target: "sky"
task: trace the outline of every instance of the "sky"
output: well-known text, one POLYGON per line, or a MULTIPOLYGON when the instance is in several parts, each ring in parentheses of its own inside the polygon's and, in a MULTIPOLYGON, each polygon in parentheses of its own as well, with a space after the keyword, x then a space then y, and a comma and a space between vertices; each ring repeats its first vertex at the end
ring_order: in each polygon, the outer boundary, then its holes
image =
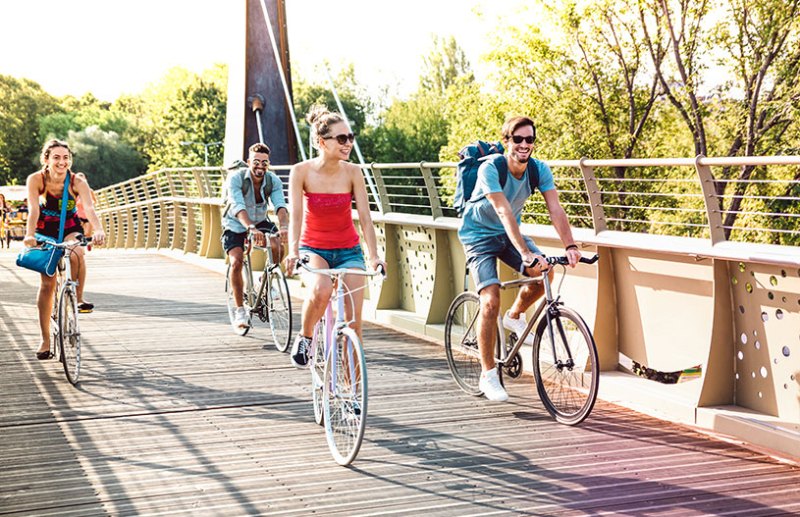
MULTIPOLYGON (((227 63, 236 41, 230 34, 241 29, 231 5, 240 0, 139 0, 135 2, 119 2, 112 0, 0 0, 0 74, 32 79, 53 95, 93 93, 99 99, 113 101, 122 93, 139 93, 149 84, 160 79, 168 69, 179 65, 199 73, 213 63, 227 63)), ((320 63, 329 62, 333 73, 350 62, 354 63, 358 79, 368 91, 375 92, 383 85, 390 84, 401 97, 416 89, 423 56, 431 49, 431 35, 454 35, 472 63, 477 75, 481 75, 480 57, 485 50, 486 19, 478 14, 497 2, 490 0, 405 0, 401 3, 382 0, 286 0, 290 58, 293 70, 306 77, 319 72, 320 63)))

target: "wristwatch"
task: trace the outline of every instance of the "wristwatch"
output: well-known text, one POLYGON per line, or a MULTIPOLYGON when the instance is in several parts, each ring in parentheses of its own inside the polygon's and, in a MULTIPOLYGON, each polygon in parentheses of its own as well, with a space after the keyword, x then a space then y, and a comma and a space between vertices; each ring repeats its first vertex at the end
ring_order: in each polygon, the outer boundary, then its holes
POLYGON ((248 230, 254 230, 256 229, 256 225, 255 224, 251 224, 249 225, 248 226, 248 230))

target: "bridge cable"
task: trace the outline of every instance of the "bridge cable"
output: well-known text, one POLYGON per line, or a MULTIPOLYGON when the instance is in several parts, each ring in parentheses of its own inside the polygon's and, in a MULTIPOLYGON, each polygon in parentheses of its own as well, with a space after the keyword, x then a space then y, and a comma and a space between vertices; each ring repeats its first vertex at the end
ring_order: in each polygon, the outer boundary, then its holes
MULTIPOLYGON (((383 209, 373 178, 372 172, 365 162, 359 146, 357 140, 354 140, 354 147, 361 166, 362 170, 372 194, 379 212, 383 214, 383 209)), ((348 125, 352 127, 341 102, 330 72, 326 63, 324 66, 328 81, 339 111, 348 125)))

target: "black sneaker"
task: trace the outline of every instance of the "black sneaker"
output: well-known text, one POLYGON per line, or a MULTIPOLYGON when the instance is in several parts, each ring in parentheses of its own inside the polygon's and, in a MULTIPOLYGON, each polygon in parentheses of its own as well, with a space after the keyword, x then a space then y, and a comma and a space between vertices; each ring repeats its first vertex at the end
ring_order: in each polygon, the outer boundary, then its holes
POLYGON ((308 353, 311 347, 312 341, 311 339, 301 335, 298 335, 293 344, 290 355, 292 365, 298 368, 302 369, 307 367, 309 361, 309 357, 308 353))

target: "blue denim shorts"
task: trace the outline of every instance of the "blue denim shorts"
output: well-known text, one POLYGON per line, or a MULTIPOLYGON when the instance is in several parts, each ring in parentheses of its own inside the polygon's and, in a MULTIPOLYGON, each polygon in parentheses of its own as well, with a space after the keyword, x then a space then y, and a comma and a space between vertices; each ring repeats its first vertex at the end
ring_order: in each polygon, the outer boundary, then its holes
MULTIPOLYGON (((522 258, 505 233, 494 237, 487 238, 473 244, 464 246, 467 259, 467 264, 478 292, 485 287, 500 283, 497 271, 497 258, 501 260, 515 271, 519 271, 522 264, 522 258)), ((529 250, 535 254, 544 255, 529 237, 523 236, 529 250)))
POLYGON ((301 255, 305 253, 312 253, 320 257, 327 262, 329 269, 339 269, 341 268, 367 270, 363 253, 360 244, 350 248, 322 249, 301 245, 299 249, 301 255))

